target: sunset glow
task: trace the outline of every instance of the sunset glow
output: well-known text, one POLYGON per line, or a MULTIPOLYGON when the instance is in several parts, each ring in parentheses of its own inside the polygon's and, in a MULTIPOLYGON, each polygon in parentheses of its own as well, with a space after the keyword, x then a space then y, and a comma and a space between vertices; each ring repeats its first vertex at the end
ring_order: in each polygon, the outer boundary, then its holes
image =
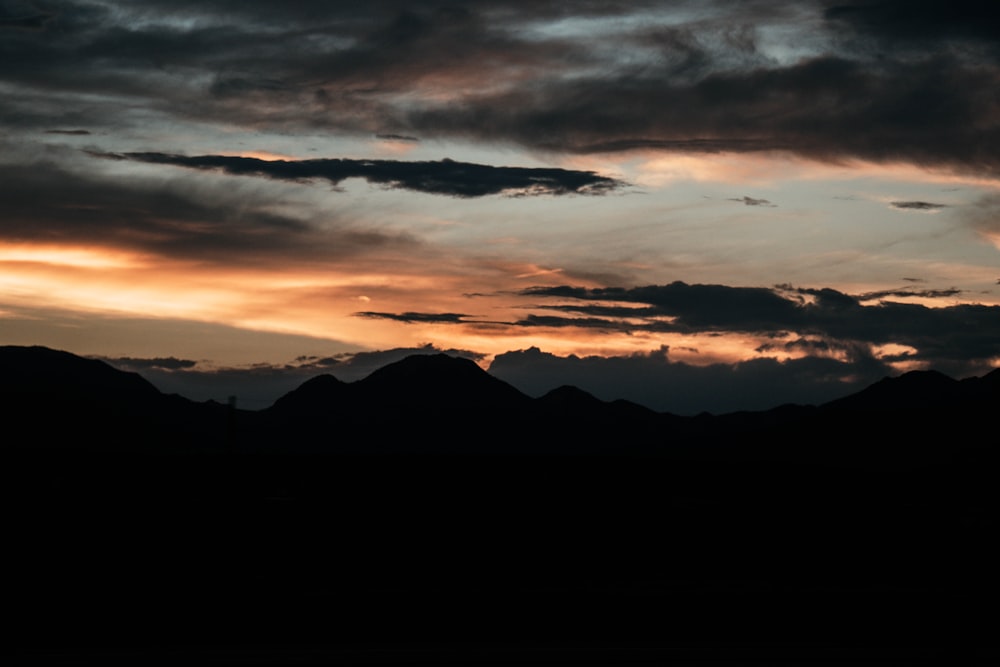
MULTIPOLYGON (((957 376, 977 374, 1000 359, 1000 168, 997 157, 1000 64, 986 54, 982 33, 960 21, 948 40, 909 22, 921 45, 876 11, 841 12, 821 2, 754 5, 596 3, 563 12, 516 3, 450 8, 435 2, 403 10, 390 2, 350 11, 333 2, 308 19, 290 6, 150 6, 140 11, 116 1, 85 6, 72 0, 32 18, 0 15, 8 66, 0 75, 7 113, 0 114, 0 342, 37 340, 81 354, 134 358, 149 351, 133 324, 144 319, 186 331, 205 325, 267 341, 254 363, 280 368, 298 356, 294 346, 326 341, 327 355, 448 350, 484 365, 580 370, 595 391, 611 370, 645 364, 621 390, 665 408, 679 378, 738 372, 790 397, 801 383, 862 382, 912 368, 935 368, 957 376)), ((179 333, 154 356, 187 355, 205 369, 247 363, 246 354, 179 333)))

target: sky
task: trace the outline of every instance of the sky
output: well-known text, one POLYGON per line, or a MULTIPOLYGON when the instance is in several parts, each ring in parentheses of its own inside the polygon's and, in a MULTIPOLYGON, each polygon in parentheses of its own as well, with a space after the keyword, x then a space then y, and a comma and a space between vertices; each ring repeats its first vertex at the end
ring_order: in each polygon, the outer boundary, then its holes
POLYGON ((960 379, 1000 367, 1000 23, 992 2, 590 1, 340 2, 228 0, 0 0, 0 345, 43 345, 99 358, 143 374, 165 391, 262 408, 309 377, 326 372, 348 382, 406 354, 442 351, 467 357, 533 396, 570 383, 607 400, 622 398, 680 415, 827 401, 907 370, 936 369, 960 379))

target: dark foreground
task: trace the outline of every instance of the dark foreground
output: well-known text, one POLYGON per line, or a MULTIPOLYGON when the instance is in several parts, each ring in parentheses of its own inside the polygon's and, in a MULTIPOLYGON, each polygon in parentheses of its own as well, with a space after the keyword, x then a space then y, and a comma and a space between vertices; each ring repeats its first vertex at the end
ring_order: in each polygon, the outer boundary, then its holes
POLYGON ((0 454, 4 494, 5 646, 15 665, 577 665, 756 663, 1000 663, 997 628, 1000 461, 994 425, 1000 402, 1000 371, 960 382, 932 372, 907 374, 822 406, 780 406, 768 412, 682 418, 619 402, 605 403, 570 387, 533 400, 466 361, 441 355, 407 358, 353 384, 320 375, 264 411, 250 412, 163 395, 139 377, 58 350, 0 347, 0 412, 6 435, 0 454))
POLYGON ((4 467, 8 497, 8 634, 18 664, 328 665, 682 664, 794 661, 798 664, 868 661, 881 662, 996 660, 996 518, 986 510, 996 489, 990 470, 922 468, 899 470, 601 457, 177 456, 74 455, 50 452, 12 455, 4 467))

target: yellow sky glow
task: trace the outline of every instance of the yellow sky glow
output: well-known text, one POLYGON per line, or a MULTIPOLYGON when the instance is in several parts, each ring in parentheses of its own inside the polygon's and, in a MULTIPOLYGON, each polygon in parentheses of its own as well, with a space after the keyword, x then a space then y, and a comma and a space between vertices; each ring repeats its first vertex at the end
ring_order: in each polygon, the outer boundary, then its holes
POLYGON ((48 245, 0 244, 0 264, 13 263, 27 263, 95 269, 112 269, 141 268, 149 264, 149 258, 134 253, 98 247, 72 247, 48 245))
MULTIPOLYGON (((691 364, 732 363, 761 355, 786 360, 806 355, 805 350, 782 348, 783 341, 742 334, 706 335, 642 332, 628 333, 584 327, 527 328, 510 324, 526 316, 525 300, 516 293, 528 278, 535 284, 565 282, 559 270, 523 263, 487 263, 471 267, 443 262, 431 272, 420 273, 404 261, 381 272, 347 266, 260 268, 226 268, 152 257, 115 249, 44 244, 9 244, 0 246, 0 286, 6 307, 47 308, 109 316, 180 319, 224 324, 257 331, 302 335, 341 341, 373 349, 433 344, 492 355, 534 346, 557 355, 599 356, 647 353, 669 345, 671 359, 691 364), (415 310, 430 313, 463 313, 469 321, 464 324, 407 323, 355 316, 358 311, 401 313, 415 310), (758 351, 767 342, 772 347, 758 351)), ((959 298, 891 297, 933 308, 959 303, 959 298)), ((885 289, 885 285, 856 283, 839 288, 854 294, 885 289)))

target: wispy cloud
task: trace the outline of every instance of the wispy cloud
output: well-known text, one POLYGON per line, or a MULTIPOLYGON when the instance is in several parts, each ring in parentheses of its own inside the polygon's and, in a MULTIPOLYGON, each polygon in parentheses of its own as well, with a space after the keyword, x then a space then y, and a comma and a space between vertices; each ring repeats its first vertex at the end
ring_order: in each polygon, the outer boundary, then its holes
POLYGON ((416 143, 420 141, 419 138, 412 136, 388 133, 390 134, 376 134, 375 138, 380 140, 401 142, 416 143))
POLYGON ((158 370, 173 371, 194 368, 198 362, 194 360, 184 359, 179 359, 175 357, 167 357, 145 358, 124 357, 110 358, 102 357, 103 360, 124 369, 139 372, 156 369, 158 370))
POLYGON ((893 208, 905 210, 928 211, 936 211, 946 207, 948 205, 921 201, 892 201, 889 205, 893 208))
POLYGON ((743 203, 748 206, 776 207, 776 205, 771 203, 768 199, 754 198, 747 196, 740 198, 732 198, 729 200, 743 203))
POLYGON ((383 319, 392 320, 405 323, 443 323, 452 324, 465 322, 468 315, 457 313, 425 313, 415 312, 393 313, 365 311, 354 313, 355 316, 372 319, 383 319))

